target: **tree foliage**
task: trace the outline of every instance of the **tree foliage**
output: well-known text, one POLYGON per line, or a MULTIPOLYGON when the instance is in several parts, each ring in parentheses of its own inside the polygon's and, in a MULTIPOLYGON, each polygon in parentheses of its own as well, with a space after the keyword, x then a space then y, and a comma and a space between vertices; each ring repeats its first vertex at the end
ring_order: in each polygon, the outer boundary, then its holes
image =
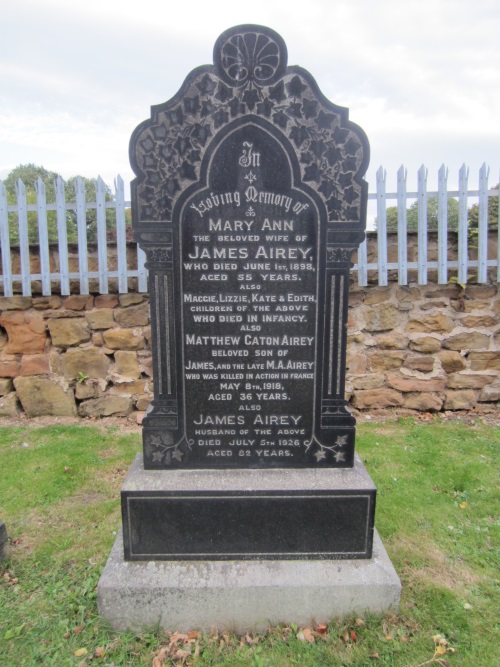
MULTIPOLYGON (((438 202, 437 198, 429 198, 427 204, 427 227, 429 231, 438 230, 438 202)), ((457 199, 449 198, 447 207, 448 219, 448 229, 454 230, 458 229, 458 214, 459 208, 457 199)), ((418 201, 416 201, 406 210, 407 216, 407 227, 408 231, 418 231, 418 209, 419 211, 418 201)), ((387 231, 397 231, 398 227, 398 210, 397 206, 391 206, 386 209, 387 231)))
MULTIPOLYGON (((497 228, 499 221, 499 196, 488 196, 488 227, 497 228)), ((472 229, 477 229, 479 222, 479 206, 476 202, 469 210, 468 217, 469 227, 472 229)), ((492 189, 498 191, 500 188, 500 183, 495 185, 492 189)))
MULTIPOLYGON (((44 182, 46 190, 46 201, 48 205, 56 203, 55 184, 58 174, 31 163, 23 165, 19 165, 12 170, 3 181, 6 189, 8 204, 17 205, 17 185, 20 178, 26 189, 26 201, 28 206, 36 204, 36 184, 39 178, 44 182)), ((66 210, 66 223, 67 239, 69 243, 77 241, 77 221, 76 210, 66 210)), ((97 234, 97 216, 96 209, 87 209, 86 214, 87 240, 91 242, 96 240, 97 234)), ((29 243, 38 243, 39 237, 37 211, 28 211, 28 237, 29 243)), ((9 235, 11 244, 16 246, 19 242, 19 228, 17 212, 10 212, 9 217, 9 235)), ((48 236, 51 243, 57 242, 58 238, 56 212, 52 210, 47 210, 47 218, 48 236)), ((75 188, 77 177, 73 176, 65 184, 65 191, 66 203, 76 203, 76 198, 75 188)), ((90 178, 82 177, 85 188, 86 201, 95 201, 95 180, 90 178)), ((106 223, 107 229, 112 229, 116 226, 113 211, 106 210, 106 223)), ((105 184, 105 201, 112 201, 114 196, 109 186, 105 184)))

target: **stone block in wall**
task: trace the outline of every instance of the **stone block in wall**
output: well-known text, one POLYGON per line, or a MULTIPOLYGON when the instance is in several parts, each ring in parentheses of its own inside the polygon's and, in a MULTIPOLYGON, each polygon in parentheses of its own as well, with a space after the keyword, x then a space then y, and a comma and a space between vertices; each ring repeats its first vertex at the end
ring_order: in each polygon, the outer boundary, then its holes
POLYGON ((13 386, 12 379, 10 378, 0 378, 0 396, 4 396, 9 393, 13 390, 13 386))
POLYGON ((0 324, 7 332, 8 341, 4 348, 4 352, 8 354, 33 354, 43 352, 47 343, 46 324, 39 314, 31 311, 16 311, 4 311, 0 317, 0 324))
POLYGON ((99 308, 101 309, 93 310, 85 314, 86 320, 92 330, 99 330, 114 328, 116 325, 114 318, 114 310, 110 308, 99 308))
POLYGON ((436 300, 438 301, 431 301, 420 304, 420 309, 423 311, 431 310, 436 308, 443 309, 447 307, 448 305, 445 301, 441 300, 436 300))
POLYGON ((351 402, 354 407, 358 409, 373 409, 393 407, 400 407, 403 403, 403 397, 399 392, 386 388, 380 388, 382 389, 370 390, 361 390, 355 391, 351 402))
POLYGON ((49 354, 44 354, 28 355, 26 354, 21 357, 20 373, 19 374, 23 376, 40 375, 50 374, 50 361, 49 354))
POLYGON ((492 307, 493 312, 497 315, 500 315, 500 300, 497 300, 493 302, 492 307))
POLYGON ((468 284, 465 289, 466 298, 479 300, 488 299, 492 298, 496 296, 498 291, 497 285, 477 284, 468 284))
POLYGON ((490 315, 468 315, 460 320, 460 324, 465 327, 470 328, 488 328, 493 327, 498 323, 498 319, 490 315))
POLYGON ((442 377, 424 378, 419 378, 411 376, 401 375, 393 373, 387 375, 386 382, 392 388, 402 392, 443 392, 446 386, 446 379, 442 377))
POLYGON ((484 402, 495 402, 500 401, 500 380, 484 387, 479 397, 479 401, 484 402))
POLYGON ((139 350, 144 348, 145 342, 144 336, 141 329, 117 329, 119 328, 106 330, 103 334, 104 341, 107 347, 113 350, 139 350))
POLYGON ((366 295, 366 291, 360 289, 356 286, 357 287, 351 287, 349 295, 349 308, 354 308, 358 306, 363 302, 366 295))
POLYGON ((114 312, 114 318, 117 324, 123 327, 147 326, 149 322, 149 303, 144 303, 140 305, 117 309, 114 312))
POLYGON ((427 373, 432 371, 434 366, 434 359, 431 355, 421 356, 414 355, 412 356, 408 356, 405 360, 403 366, 410 370, 414 370, 422 372, 427 373))
POLYGON ((11 297, 0 297, 0 311, 13 310, 26 310, 32 306, 32 298, 27 296, 15 296, 11 297))
POLYGON ((468 356, 471 370, 476 371, 500 370, 500 351, 473 351, 468 356))
POLYGON ((94 302, 94 297, 89 295, 74 294, 69 296, 64 300, 63 305, 65 309, 79 311, 88 310, 92 309, 94 302))
POLYGON ((33 309, 43 311, 48 310, 57 309, 61 308, 62 304, 62 300, 60 296, 54 295, 49 296, 33 298, 33 309))
POLYGON ((140 373, 137 355, 136 351, 125 351, 117 350, 114 355, 115 363, 115 369, 118 374, 125 377, 137 379, 140 378, 141 373, 140 373))
POLYGON ((90 340, 91 336, 89 328, 85 318, 80 317, 76 318, 60 318, 48 321, 48 327, 52 340, 52 344, 57 347, 63 347, 63 348, 75 346, 90 340))
POLYGON ((490 339, 489 335, 476 332, 465 332, 451 336, 442 342, 445 348, 458 351, 463 350, 480 350, 489 347, 490 339))
POLYGON ((427 299, 438 298, 442 298, 448 301, 453 299, 457 299, 461 296, 462 288, 458 285, 448 285, 447 287, 437 286, 434 289, 430 286, 426 286, 424 293, 424 297, 427 299))
POLYGON ((91 378, 105 378, 111 366, 111 360, 106 356, 102 350, 91 347, 86 348, 69 348, 62 358, 62 370, 65 377, 70 380, 81 377, 80 373, 91 378))
POLYGON ((128 293, 124 294, 119 294, 118 298, 120 306, 125 307, 136 305, 142 303, 145 299, 145 295, 138 293, 128 293))
POLYGON ((365 324, 364 329, 371 332, 374 331, 383 331, 395 329, 399 322, 399 314, 397 309, 392 304, 384 303, 374 307, 368 307, 364 313, 365 324))
POLYGON ((371 374, 358 376, 351 379, 352 384, 354 389, 364 390, 368 390, 377 389, 384 386, 385 382, 385 375, 382 373, 369 373, 371 374))
POLYGON ((445 410, 468 410, 474 408, 477 402, 476 395, 473 390, 451 390, 446 392, 444 407, 445 410))
POLYGON ((368 306, 369 305, 379 304, 383 302, 388 301, 391 297, 391 290, 387 286, 382 288, 375 288, 367 293, 364 299, 364 304, 368 306))
POLYGON ((115 378, 113 380, 113 385, 108 391, 108 395, 127 395, 127 396, 144 394, 145 390, 146 382, 139 379, 131 380, 127 378, 115 378))
POLYGON ((404 352, 388 350, 383 352, 375 352, 368 356, 368 359, 371 370, 376 372, 386 370, 400 368, 405 358, 404 352))
POLYGON ((443 399, 432 393, 408 393, 404 397, 403 407, 414 410, 429 412, 437 412, 441 410, 443 405, 443 399))
POLYGON ((154 374, 152 365, 153 363, 151 352, 147 352, 143 353, 144 356, 141 355, 139 359, 140 370, 151 378, 152 378, 154 374))
POLYGON ((376 336, 375 339, 376 346, 381 349, 392 350, 402 350, 408 347, 409 342, 407 337, 400 333, 392 331, 393 332, 376 336))
POLYGON ((16 392, 12 392, 5 395, 0 398, 0 417, 17 417, 20 412, 20 408, 16 392))
POLYGON ((410 341, 409 346, 411 350, 423 353, 428 353, 433 354, 441 349, 441 341, 436 338, 428 336, 421 336, 410 341))
POLYGON ((0 355, 0 377, 7 378, 12 378, 18 376, 20 372, 20 367, 21 359, 20 355, 10 355, 3 352, 0 355))
POLYGON ((56 416, 76 416, 76 406, 73 393, 64 382, 62 378, 37 376, 27 377, 19 376, 13 382, 23 409, 28 417, 33 417, 49 415, 56 416))
POLYGON ((364 374, 367 369, 367 360, 366 355, 358 351, 350 350, 347 352, 346 363, 347 370, 350 375, 357 375, 364 374))
POLYGON ((119 396, 105 396, 100 398, 88 400, 83 402, 79 405, 78 412, 82 417, 95 417, 118 416, 127 416, 131 411, 133 407, 133 403, 131 397, 119 396))
POLYGON ((104 395, 104 391, 106 387, 106 381, 101 379, 101 380, 89 378, 82 382, 77 382, 75 385, 75 398, 78 400, 86 400, 92 398, 98 398, 104 395))
POLYGON ((460 312, 470 313, 476 310, 488 310, 490 307, 490 301, 481 301, 461 299, 457 299, 450 302, 450 304, 455 311, 460 312))
POLYGON ((95 297, 94 304, 94 308, 115 308, 119 303, 117 294, 107 294, 105 295, 99 295, 95 297))
POLYGON ((399 286, 396 290, 396 297, 399 303, 408 302, 413 303, 421 299, 421 294, 420 290, 416 287, 399 286))
POLYGON ((435 315, 430 315, 418 317, 413 317, 408 323, 405 330, 409 333, 447 333, 453 330, 455 324, 451 318, 442 314, 437 314, 435 315))
POLYGON ((484 375, 468 373, 454 373, 449 376, 447 387, 449 389, 483 389, 486 385, 491 383, 495 378, 495 376, 489 375, 484 375))
POLYGON ((438 354, 438 358, 440 359, 443 370, 447 373, 454 373, 458 371, 462 370, 466 367, 466 363, 464 359, 459 352, 450 350, 441 350, 438 354))
POLYGON ((136 402, 136 408, 138 411, 145 412, 149 406, 151 402, 152 398, 152 396, 147 395, 143 395, 138 398, 136 402))

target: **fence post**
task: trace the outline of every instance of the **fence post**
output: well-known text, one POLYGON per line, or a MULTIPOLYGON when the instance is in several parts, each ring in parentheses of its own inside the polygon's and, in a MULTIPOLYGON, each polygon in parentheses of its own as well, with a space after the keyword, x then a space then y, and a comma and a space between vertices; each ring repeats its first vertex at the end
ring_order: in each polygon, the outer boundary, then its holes
POLYGON ((458 240, 458 283, 462 285, 466 285, 468 278, 468 225, 467 192, 469 171, 467 167, 463 164, 459 172, 459 217, 458 240))
POLYGON ((387 230, 386 207, 386 173, 381 165, 376 174, 377 200, 377 234, 378 256, 378 272, 379 270, 378 283, 381 286, 387 286, 387 230))
POLYGON ((30 263, 27 212, 26 193, 26 189, 24 184, 21 179, 18 179, 16 186, 19 235, 22 292, 23 296, 31 296, 31 286, 30 263))
POLYGON ((54 184, 56 199, 56 212, 58 236, 59 263, 60 281, 61 296, 65 296, 70 294, 68 255, 67 232, 66 206, 65 203, 65 189, 63 179, 58 175, 54 184))
POLYGON ((108 294, 108 270, 106 217, 105 200, 105 185, 101 177, 98 175, 95 188, 97 212, 97 232, 98 254, 99 290, 101 294, 108 294))
POLYGON ((402 164, 397 173, 397 196, 398 218, 398 226, 397 230, 398 240, 398 285, 407 285, 408 279, 407 252, 407 247, 408 241, 407 236, 407 192, 406 188, 407 184, 407 171, 402 164))
POLYGON ((49 252, 49 247, 46 198, 46 189, 44 183, 39 176, 35 184, 37 204, 38 230, 41 279, 43 296, 51 296, 51 291, 50 269, 49 252))
POLYGON ((427 285, 427 256, 428 250, 427 227, 427 205, 428 201, 427 192, 427 178, 428 172, 425 166, 422 164, 418 171, 418 283, 422 285, 427 285))
POLYGON ((448 245, 448 234, 447 227, 448 207, 447 186, 448 170, 443 163, 438 171, 438 284, 446 284, 448 281, 448 267, 447 263, 448 245))
POLYGON ((77 218, 78 244, 79 271, 80 289, 80 294, 89 294, 88 264, 87 245, 86 210, 85 201, 86 195, 84 182, 80 176, 78 176, 75 183, 76 208, 77 218))
POLYGON ((488 241, 488 185, 489 169, 484 162, 479 171, 479 199, 478 232, 478 274, 477 279, 478 283, 487 283, 487 277, 488 241))
POLYGON ((115 180, 116 206, 116 234, 117 256, 118 286, 118 292, 123 294, 128 292, 127 267, 126 223, 125 222, 125 207, 124 182, 119 174, 115 180))
POLYGON ((2 260, 3 284, 3 288, 4 296, 9 297, 13 296, 12 281, 12 270, 10 248, 8 213, 8 205, 6 189, 4 184, 0 179, 0 237, 2 260))

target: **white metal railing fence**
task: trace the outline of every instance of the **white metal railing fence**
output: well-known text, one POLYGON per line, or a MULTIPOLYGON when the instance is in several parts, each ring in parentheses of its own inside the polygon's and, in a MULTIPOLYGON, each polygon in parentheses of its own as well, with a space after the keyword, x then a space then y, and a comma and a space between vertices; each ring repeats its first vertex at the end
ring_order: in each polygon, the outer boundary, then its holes
MULTIPOLYGON (((2 274, 0 278, 4 296, 14 295, 14 283, 20 284, 22 295, 31 296, 33 281, 40 281, 42 294, 49 297, 55 288, 60 295, 70 295, 70 281, 78 281, 80 294, 89 294, 89 279, 98 280, 99 293, 108 294, 110 279, 115 279, 119 293, 125 293, 129 290, 128 278, 136 278, 139 292, 147 292, 147 275, 144 252, 138 248, 136 266, 128 266, 125 210, 131 203, 125 200, 124 181, 119 175, 115 181, 114 199, 106 202, 104 181, 99 177, 95 183, 95 198, 87 202, 84 181, 78 177, 75 182, 74 202, 69 201, 64 181, 59 176, 55 183, 55 203, 47 203, 46 186, 40 178, 36 184, 36 203, 28 205, 25 186, 20 179, 16 187, 16 203, 9 204, 5 186, 0 180, 0 243, 2 259, 2 274), (66 219, 68 211, 73 211, 76 217, 78 256, 78 272, 70 271, 66 219), (96 210, 97 271, 88 271, 87 215, 88 210, 96 210), (28 212, 36 212, 40 272, 31 272, 28 212), (50 249, 47 219, 49 211, 55 211, 57 225, 58 269, 53 271, 50 266, 50 249), (116 232, 116 270, 109 267, 106 211, 113 210, 113 225, 116 232), (15 218, 10 224, 17 225, 19 244, 19 272, 14 274, 9 230, 9 215, 15 218)), ((368 271, 377 271, 379 286, 388 285, 388 272, 396 270, 400 286, 408 284, 408 270, 417 270, 419 284, 427 284, 429 270, 437 271, 438 283, 446 284, 453 269, 458 283, 465 284, 469 281, 469 269, 475 269, 474 281, 481 283, 488 282, 488 268, 496 268, 496 278, 500 283, 500 241, 495 257, 488 245, 488 198, 500 196, 498 190, 488 189, 489 170, 484 163, 479 172, 479 186, 477 190, 468 190, 469 169, 463 165, 459 173, 459 190, 447 190, 448 171, 443 164, 438 172, 438 191, 427 191, 427 169, 423 166, 419 169, 417 191, 407 191, 407 170, 402 166, 397 172, 397 192, 386 192, 386 171, 380 166, 376 176, 376 190, 368 195, 369 200, 376 200, 377 222, 377 262, 368 262, 368 241, 361 243, 354 268, 360 286, 368 285, 368 271), (418 261, 408 262, 407 203, 413 200, 418 202, 418 261), (448 236, 447 204, 450 198, 458 199, 458 259, 450 259, 448 236), (438 214, 437 237, 438 248, 437 261, 428 259, 428 235, 427 202, 437 198, 438 214), (398 245, 397 262, 388 262, 387 202, 393 200, 397 208, 397 231, 398 245), (468 209, 470 198, 478 199, 478 224, 476 245, 477 259, 470 259, 471 248, 468 209)), ((500 206, 496 231, 500 230, 500 206)))

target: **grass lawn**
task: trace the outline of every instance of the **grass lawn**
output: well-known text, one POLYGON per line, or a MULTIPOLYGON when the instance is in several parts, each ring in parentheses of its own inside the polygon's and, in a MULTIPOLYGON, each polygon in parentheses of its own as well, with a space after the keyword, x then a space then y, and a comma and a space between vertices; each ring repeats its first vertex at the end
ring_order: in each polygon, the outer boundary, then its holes
POLYGON ((498 459, 500 432, 492 426, 443 423, 437 419, 426 424, 409 420, 380 424, 360 424, 356 447, 378 487, 376 525, 404 586, 400 613, 366 618, 333 619, 328 626, 282 626, 242 637, 218 632, 165 635, 152 629, 139 635, 113 633, 97 615, 96 585, 120 524, 119 493, 122 480, 141 442, 138 435, 121 433, 117 427, 101 428, 87 426, 11 427, 0 429, 0 519, 5 522, 11 542, 8 559, 0 564, 0 667, 51 666, 199 665, 268 667, 387 666, 448 665, 452 667, 487 667, 499 665, 498 526, 498 459))

